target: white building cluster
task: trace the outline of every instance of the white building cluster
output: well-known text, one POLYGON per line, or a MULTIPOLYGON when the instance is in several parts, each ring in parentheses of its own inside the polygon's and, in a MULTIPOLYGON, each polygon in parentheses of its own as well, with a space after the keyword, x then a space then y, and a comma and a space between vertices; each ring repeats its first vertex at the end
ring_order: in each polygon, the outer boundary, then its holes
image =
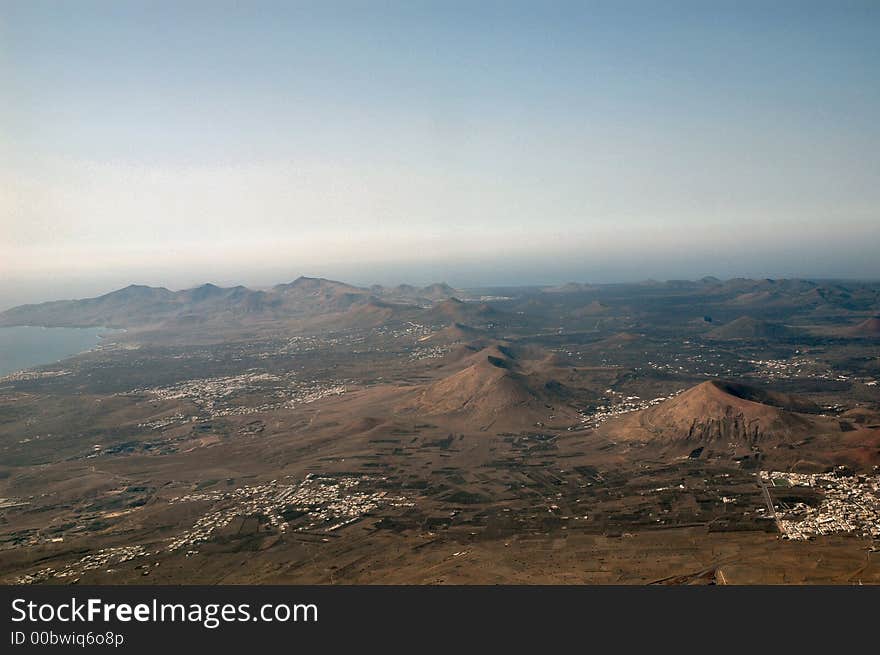
MULTIPOLYGON (((186 557, 199 553, 196 546, 209 540, 216 531, 225 527, 237 517, 265 516, 271 529, 282 534, 288 531, 329 533, 357 521, 373 511, 383 507, 410 507, 415 504, 403 497, 389 495, 387 491, 373 487, 386 479, 366 476, 318 476, 309 474, 300 484, 280 484, 276 479, 267 483, 224 490, 196 492, 172 498, 169 503, 198 502, 209 502, 216 507, 204 515, 189 529, 172 539, 164 549, 168 552, 184 550, 186 557), (288 512, 298 514, 292 527, 283 516, 288 512)), ((151 555, 142 544, 104 548, 88 554, 60 569, 49 567, 16 578, 15 584, 39 583, 54 578, 73 578, 88 570, 107 569, 130 560, 151 555)))
POLYGON ((354 522, 381 506, 411 507, 412 503, 401 497, 388 496, 386 490, 366 491, 359 489, 363 484, 377 479, 357 476, 333 477, 314 476, 310 474, 300 484, 284 485, 275 480, 265 484, 241 487, 230 491, 214 491, 189 494, 174 498, 169 502, 210 502, 225 505, 200 518, 192 528, 176 538, 167 547, 168 552, 193 546, 208 540, 215 531, 224 527, 237 517, 264 515, 272 528, 282 533, 292 529, 282 515, 287 511, 300 512, 294 531, 333 531, 354 522))
POLYGON ((800 540, 812 539, 816 536, 838 533, 848 533, 880 540, 880 475, 845 475, 840 472, 819 474, 806 474, 762 471, 761 476, 764 481, 774 485, 780 482, 796 487, 800 486, 820 489, 824 496, 820 504, 814 507, 801 502, 789 507, 776 507, 778 525, 785 538, 800 540))
POLYGON ((408 321, 401 326, 392 327, 386 326, 380 326, 372 329, 372 334, 388 336, 395 339, 406 338, 413 338, 417 340, 422 340, 429 337, 434 334, 435 330, 430 326, 408 321))
POLYGON ((76 561, 59 569, 48 567, 32 573, 21 576, 14 580, 14 584, 30 584, 39 583, 54 578, 69 578, 81 575, 86 571, 111 567, 139 557, 150 555, 142 545, 123 546, 103 548, 88 554, 76 561))
POLYGON ((71 370, 61 369, 56 370, 22 370, 0 377, 0 383, 36 380, 41 379, 54 378, 66 376, 71 374, 71 370))
POLYGON ((641 410, 657 405, 680 394, 684 390, 679 390, 668 396, 661 396, 646 401, 637 396, 623 396, 608 388, 605 394, 616 394, 620 397, 616 399, 612 398, 608 403, 598 406, 591 412, 582 412, 581 422, 588 428, 595 428, 611 418, 641 410))
MULTIPOLYGON (((671 355, 668 361, 660 361, 650 360, 646 361, 646 367, 658 371, 676 374, 703 375, 711 377, 731 376, 735 374, 732 368, 726 362, 731 358, 704 344, 695 344, 685 339, 678 354, 671 355)), ((673 344, 666 343, 665 347, 673 348, 673 344)), ((634 369, 641 370, 641 366, 634 369)))
POLYGON ((346 385, 337 381, 322 382, 311 380, 299 380, 291 373, 280 375, 254 371, 250 371, 236 376, 190 379, 174 385, 131 390, 129 394, 149 394, 160 400, 189 400, 203 412, 202 416, 186 416, 180 413, 138 425, 152 429, 161 429, 170 425, 226 416, 238 416, 282 409, 289 409, 302 404, 307 404, 326 397, 345 393, 346 385), (241 405, 235 398, 252 394, 262 398, 271 398, 275 400, 257 405, 241 405))
POLYGON ((864 381, 868 378, 856 378, 850 375, 839 372, 828 366, 803 355, 784 359, 758 359, 746 360, 756 369, 751 373, 755 377, 770 381, 781 379, 795 379, 799 378, 836 381, 841 382, 855 379, 864 381))
POLYGON ((409 358, 412 361, 418 361, 441 358, 445 356, 451 351, 451 347, 448 345, 436 345, 432 346, 421 346, 417 347, 410 353, 409 358))

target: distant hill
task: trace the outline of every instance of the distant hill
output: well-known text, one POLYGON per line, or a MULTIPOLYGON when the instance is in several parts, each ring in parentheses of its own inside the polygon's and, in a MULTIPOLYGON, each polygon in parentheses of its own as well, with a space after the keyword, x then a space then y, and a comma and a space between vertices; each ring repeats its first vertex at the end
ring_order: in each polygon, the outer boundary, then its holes
POLYGON ((307 313, 312 314, 346 310, 356 303, 367 301, 371 294, 367 289, 357 287, 341 282, 319 278, 301 277, 290 283, 276 285, 272 290, 274 294, 280 301, 283 308, 290 314, 307 313))
POLYGON ((874 316, 846 329, 843 331, 846 336, 870 338, 880 338, 880 316, 874 316))
POLYGON ((344 329, 367 329, 376 327, 389 323, 400 322, 410 319, 416 319, 421 310, 415 305, 390 302, 374 296, 369 296, 350 305, 345 311, 322 313, 309 319, 308 325, 312 328, 319 328, 325 325, 327 329, 337 330, 344 329))
POLYGON ((425 322, 433 324, 443 324, 452 322, 474 326, 483 326, 489 323, 493 323, 503 317, 503 313, 484 303, 477 303, 465 302, 454 297, 439 302, 426 312, 422 318, 425 322))
POLYGON ((95 298, 81 300, 55 301, 32 305, 22 305, 0 313, 0 325, 36 325, 49 327, 64 326, 86 327, 91 326, 123 327, 136 323, 155 323, 180 311, 183 303, 179 299, 177 294, 164 288, 155 288, 138 285, 133 285, 95 298))
POLYGON ((459 292, 455 289, 445 283, 435 283, 418 290, 418 295, 434 300, 454 297, 459 292))
POLYGON ((453 322, 452 324, 435 332, 425 340, 433 343, 442 342, 453 342, 472 341, 485 335, 485 331, 457 322, 453 322))
POLYGON ((372 294, 389 300, 413 302, 419 304, 429 304, 461 295, 461 292, 443 282, 439 282, 422 287, 405 284, 401 284, 393 287, 384 287, 380 285, 374 285, 370 290, 372 294))
POLYGON ((601 352, 621 349, 634 342, 638 341, 643 338, 641 335, 627 332, 620 332, 586 345, 584 349, 596 352, 601 352))
MULTIPOLYGON (((388 289, 382 287, 364 288, 322 278, 301 277, 291 282, 277 285, 267 291, 255 290, 240 286, 225 288, 209 283, 194 288, 177 291, 140 285, 134 285, 94 298, 58 301, 18 306, 0 313, 0 326, 24 325, 81 327, 98 326, 121 328, 175 324, 184 326, 220 321, 257 321, 326 316, 348 313, 344 324, 372 326, 392 318, 404 307, 415 309, 449 297, 455 290, 441 282, 421 288, 404 285, 388 289)), ((481 312, 470 309, 461 312, 462 317, 471 317, 481 312)))
POLYGON ((572 311, 572 316, 579 318, 591 317, 596 316, 601 316, 607 314, 611 309, 605 304, 597 300, 594 300, 588 304, 572 311))
POLYGON ((705 334, 705 338, 720 340, 751 339, 780 339, 795 336, 800 332, 781 324, 760 320, 746 316, 742 316, 724 325, 718 327, 705 334))
POLYGON ((877 306, 878 299, 878 290, 872 285, 854 282, 850 283, 820 283, 808 280, 794 279, 768 279, 754 280, 741 278, 726 281, 721 286, 714 286, 706 292, 719 296, 726 296, 725 304, 737 307, 751 307, 767 310, 803 311, 818 314, 824 313, 829 314, 854 311, 864 311, 877 306))
POLYGON ((540 290, 545 293, 562 293, 566 294, 575 293, 581 293, 595 291, 597 287, 593 285, 589 284, 573 282, 569 282, 564 284, 555 286, 544 287, 540 290))

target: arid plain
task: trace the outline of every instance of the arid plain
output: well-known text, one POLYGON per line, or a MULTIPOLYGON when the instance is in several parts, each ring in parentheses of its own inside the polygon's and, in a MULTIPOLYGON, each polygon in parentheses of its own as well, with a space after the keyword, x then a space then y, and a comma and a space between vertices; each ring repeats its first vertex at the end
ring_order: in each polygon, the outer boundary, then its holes
POLYGON ((445 285, 362 288, 314 277, 264 290, 207 286, 176 292, 137 285, 94 299, 23 306, 0 314, 0 325, 99 326, 119 328, 90 353, 0 378, 0 580, 6 583, 406 583, 866 584, 880 582, 880 283, 747 279, 458 290, 445 285))

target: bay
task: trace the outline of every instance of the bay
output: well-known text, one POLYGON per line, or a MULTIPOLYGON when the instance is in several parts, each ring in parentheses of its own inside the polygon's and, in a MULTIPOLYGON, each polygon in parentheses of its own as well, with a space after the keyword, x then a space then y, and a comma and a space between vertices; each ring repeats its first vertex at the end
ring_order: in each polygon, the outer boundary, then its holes
POLYGON ((100 343, 102 335, 110 334, 116 331, 106 328, 76 328, 17 326, 13 327, 0 327, 0 377, 14 372, 56 362, 76 354, 92 349, 100 343))

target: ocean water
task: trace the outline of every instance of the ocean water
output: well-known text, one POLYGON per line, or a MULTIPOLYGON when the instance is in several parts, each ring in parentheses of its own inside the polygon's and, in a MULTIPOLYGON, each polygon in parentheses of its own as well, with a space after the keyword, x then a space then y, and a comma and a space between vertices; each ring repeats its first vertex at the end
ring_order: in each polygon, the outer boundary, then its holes
POLYGON ((55 328, 33 327, 0 327, 0 376, 25 369, 46 364, 50 364, 93 348, 100 343, 102 335, 110 334, 115 331, 105 328, 55 328))

